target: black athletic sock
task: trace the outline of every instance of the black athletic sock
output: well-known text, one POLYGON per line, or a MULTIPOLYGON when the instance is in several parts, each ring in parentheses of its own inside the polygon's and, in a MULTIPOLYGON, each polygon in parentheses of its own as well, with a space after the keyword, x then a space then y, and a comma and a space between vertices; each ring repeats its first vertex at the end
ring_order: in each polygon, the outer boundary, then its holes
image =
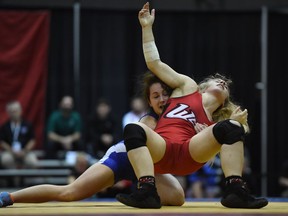
POLYGON ((228 176, 230 177, 226 177, 225 180, 225 186, 228 186, 232 184, 244 184, 244 181, 242 177, 240 176, 228 176))
POLYGON ((151 188, 151 186, 155 187, 155 177, 153 176, 142 176, 144 177, 140 177, 138 181, 138 188, 143 188, 141 187, 147 188, 145 187, 151 188))

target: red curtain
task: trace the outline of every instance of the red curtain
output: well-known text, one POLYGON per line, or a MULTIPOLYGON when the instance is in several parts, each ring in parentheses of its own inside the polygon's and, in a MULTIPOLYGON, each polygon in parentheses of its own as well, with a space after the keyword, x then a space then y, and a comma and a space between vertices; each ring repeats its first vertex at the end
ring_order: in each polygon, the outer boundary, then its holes
POLYGON ((23 117, 32 123, 35 131, 37 144, 37 148, 42 147, 45 112, 46 80, 47 80, 49 29, 50 15, 48 11, 0 11, 0 124, 2 124, 8 119, 5 108, 7 103, 13 100, 17 100, 21 103, 23 111, 23 117))

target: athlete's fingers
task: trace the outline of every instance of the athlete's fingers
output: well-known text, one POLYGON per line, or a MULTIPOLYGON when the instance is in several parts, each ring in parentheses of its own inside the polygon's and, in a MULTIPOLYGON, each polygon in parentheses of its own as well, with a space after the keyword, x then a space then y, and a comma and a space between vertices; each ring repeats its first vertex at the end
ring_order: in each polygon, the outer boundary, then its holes
POLYGON ((149 2, 148 2, 144 4, 143 9, 148 9, 149 11, 149 2))
POLYGON ((155 9, 152 9, 151 14, 152 17, 155 17, 155 9))

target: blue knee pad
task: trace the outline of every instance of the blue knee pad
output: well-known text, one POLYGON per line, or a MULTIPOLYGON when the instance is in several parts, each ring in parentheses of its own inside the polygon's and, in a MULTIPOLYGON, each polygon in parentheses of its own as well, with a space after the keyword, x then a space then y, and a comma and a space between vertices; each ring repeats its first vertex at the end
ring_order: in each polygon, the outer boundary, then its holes
POLYGON ((236 121, 232 120, 228 119, 228 120, 221 121, 215 124, 213 128, 213 133, 217 141, 221 144, 226 144, 230 145, 236 142, 240 141, 244 141, 245 131, 243 126, 236 121), (238 125, 238 124, 240 124, 240 126, 238 125), (233 121, 235 122, 234 124, 233 121))

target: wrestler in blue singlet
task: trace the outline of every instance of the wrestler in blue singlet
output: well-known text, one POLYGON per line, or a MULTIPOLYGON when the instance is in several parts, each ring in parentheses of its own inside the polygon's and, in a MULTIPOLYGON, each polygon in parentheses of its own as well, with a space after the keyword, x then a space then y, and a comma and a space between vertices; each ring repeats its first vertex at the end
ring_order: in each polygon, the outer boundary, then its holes
MULTIPOLYGON (((114 179, 115 183, 119 181, 124 179, 127 180, 136 181, 137 179, 133 169, 128 158, 128 157, 125 145, 123 140, 110 147, 102 159, 100 159, 98 163, 105 165, 111 169, 114 173, 114 179)), ((150 116, 158 120, 159 116, 151 109, 148 113, 143 116, 140 120, 144 117, 146 116, 150 116)))

